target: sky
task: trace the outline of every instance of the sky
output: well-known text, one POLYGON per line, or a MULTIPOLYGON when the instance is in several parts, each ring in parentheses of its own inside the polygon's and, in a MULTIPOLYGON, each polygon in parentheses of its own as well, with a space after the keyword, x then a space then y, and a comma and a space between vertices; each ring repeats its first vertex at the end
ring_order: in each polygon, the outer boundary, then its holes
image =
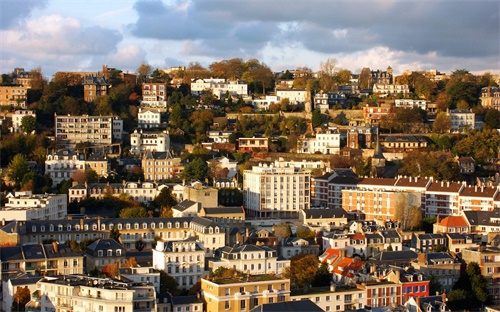
POLYGON ((214 62, 234 58, 246 60, 256 58, 276 72, 306 66, 316 71, 326 59, 337 59, 339 67, 359 73, 363 67, 385 70, 390 65, 398 76, 406 70, 425 70, 436 69, 447 74, 457 69, 466 69, 476 74, 487 72, 500 75, 500 1, 495 0, 287 0, 19 0, 0 0, 0 73, 11 73, 17 66, 29 70, 39 67, 49 80, 56 71, 100 71, 103 65, 134 73, 142 62, 161 69, 198 62, 206 67, 214 62))

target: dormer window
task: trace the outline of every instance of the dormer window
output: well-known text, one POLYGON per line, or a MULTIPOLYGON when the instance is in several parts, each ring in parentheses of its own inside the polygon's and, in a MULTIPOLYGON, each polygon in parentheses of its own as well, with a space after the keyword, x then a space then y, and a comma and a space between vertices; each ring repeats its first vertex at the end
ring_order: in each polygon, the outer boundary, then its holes
POLYGON ((130 229, 130 225, 128 222, 125 226, 125 227, 128 231, 130 229))
POLYGON ((45 226, 42 225, 40 229, 42 233, 43 232, 45 231, 45 226))
POLYGON ((84 230, 87 231, 89 230, 89 228, 88 224, 85 224, 84 226, 84 230))
POLYGON ((58 225, 58 231, 63 231, 63 225, 58 225))
POLYGON ((51 224, 49 228, 50 232, 53 232, 54 230, 54 225, 51 224))
POLYGON ((139 224, 137 223, 134 224, 134 229, 139 229, 139 224))
POLYGON ((67 231, 71 231, 71 226, 69 223, 67 226, 67 231))
POLYGON ((36 232, 36 226, 32 226, 32 232, 36 232))
POLYGON ((97 230, 97 224, 93 224, 92 226, 92 230, 95 230, 93 231, 97 230))
POLYGON ((122 230, 122 224, 120 223, 118 225, 117 224, 118 230, 122 230))
POLYGON ((147 229, 147 223, 143 223, 143 229, 147 229))
POLYGON ((163 229, 164 225, 164 223, 162 222, 159 223, 159 228, 162 229, 163 229))
POLYGON ((102 250, 98 250, 98 257, 103 257, 103 251, 102 250))
POLYGON ((180 227, 180 223, 178 222, 175 223, 175 228, 179 228, 180 227))

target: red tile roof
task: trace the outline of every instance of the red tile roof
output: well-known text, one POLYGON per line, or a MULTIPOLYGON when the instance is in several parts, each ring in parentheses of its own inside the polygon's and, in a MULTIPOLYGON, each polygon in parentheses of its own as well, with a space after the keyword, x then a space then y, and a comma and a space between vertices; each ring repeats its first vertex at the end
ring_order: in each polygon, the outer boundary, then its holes
POLYGON ((440 223, 441 226, 450 227, 464 227, 468 226, 468 225, 464 217, 462 216, 447 216, 449 217, 445 217, 440 223))

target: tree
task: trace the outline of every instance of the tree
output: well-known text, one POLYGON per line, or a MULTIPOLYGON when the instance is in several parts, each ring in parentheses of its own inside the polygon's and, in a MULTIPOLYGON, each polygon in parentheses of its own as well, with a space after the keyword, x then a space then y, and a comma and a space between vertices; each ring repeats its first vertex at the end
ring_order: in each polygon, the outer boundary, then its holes
POLYGON ((485 126, 489 129, 496 129, 500 128, 500 111, 496 109, 488 109, 485 114, 484 121, 485 126))
POLYGON ((322 125, 323 121, 323 116, 320 110, 319 109, 315 109, 312 114, 312 120, 311 118, 312 125, 313 127, 317 127, 322 125))
POLYGON ((333 58, 329 58, 324 62, 320 62, 319 78, 321 89, 326 92, 331 92, 335 91, 336 85, 336 76, 339 70, 338 65, 338 61, 333 58))
POLYGON ((403 230, 408 230, 418 228, 421 226, 422 216, 420 205, 420 198, 414 193, 406 193, 402 192, 396 194, 395 213, 395 220, 399 221, 403 230))
POLYGON ((142 62, 140 66, 139 66, 137 70, 138 76, 138 83, 141 84, 147 80, 149 76, 152 72, 152 67, 144 62, 142 62))
POLYGON ((445 112, 449 107, 450 109, 451 101, 451 97, 446 92, 442 92, 438 94, 436 101, 436 105, 438 110, 442 112, 445 112))
POLYGON ((18 286, 14 295, 11 311, 25 311, 25 306, 31 299, 31 294, 30 290, 27 286, 23 287, 18 286))
POLYGON ((140 239, 135 242, 135 249, 139 251, 139 252, 143 250, 146 246, 146 243, 141 239, 140 239))
POLYGON ((125 208, 120 211, 119 216, 121 218, 143 218, 148 217, 148 214, 145 208, 143 207, 128 207, 130 208, 125 208))
POLYGON ((370 68, 365 68, 367 67, 363 68, 359 76, 359 86, 360 90, 369 89, 373 88, 372 87, 372 77, 370 68))
POLYGON ((137 258, 131 257, 126 259, 124 265, 123 263, 123 267, 138 267, 138 265, 136 259, 137 258))
POLYGON ((117 276, 118 268, 119 268, 118 263, 111 263, 109 264, 104 266, 101 271, 103 275, 105 275, 110 278, 114 278, 117 276))
POLYGON ((318 263, 319 265, 318 256, 311 254, 299 254, 292 257, 290 266, 285 268, 283 271, 283 276, 290 279, 291 284, 298 288, 311 285, 315 278, 319 270, 318 263))
POLYGON ((330 286, 333 279, 332 275, 329 271, 329 268, 327 262, 321 262, 317 273, 314 278, 312 282, 312 286, 315 287, 321 287, 330 286))
POLYGON ((316 235, 314 231, 307 227, 303 227, 305 228, 299 229, 296 231, 296 235, 297 237, 307 239, 313 241, 315 240, 316 235))
POLYGON ((30 115, 25 115, 27 116, 23 116, 21 120, 21 128, 25 134, 26 133, 29 134, 36 130, 36 119, 34 116, 30 115))
POLYGON ((433 128, 435 132, 441 133, 448 132, 451 128, 452 125, 450 117, 445 112, 441 112, 439 113, 438 113, 433 123, 433 128))
POLYGON ((164 187, 161 191, 159 195, 154 199, 152 203, 158 207, 165 208, 170 208, 176 205, 177 201, 175 197, 172 193, 172 190, 168 187, 164 187))
POLYGON ((173 293, 177 291, 178 285, 176 281, 173 277, 162 270, 159 270, 160 276, 160 293, 164 294, 165 293, 170 292, 168 293, 173 293))
POLYGON ((199 157, 198 157, 193 160, 187 164, 185 165, 184 170, 179 174, 180 178, 186 180, 186 181, 199 180, 203 180, 208 177, 208 165, 204 160, 199 157))
POLYGON ((470 109, 469 103, 463 99, 462 99, 457 102, 457 109, 463 110, 467 110, 470 109))
POLYGON ((275 227, 274 234, 277 236, 283 238, 281 239, 285 239, 291 236, 292 234, 290 225, 283 223, 283 222, 276 226, 275 227))
POLYGON ((121 235, 121 234, 118 229, 117 227, 114 227, 110 230, 109 235, 110 238, 116 240, 114 241, 119 241, 119 239, 121 235))
POLYGON ((151 74, 151 82, 156 83, 166 83, 168 84, 170 82, 170 78, 168 74, 156 68, 151 74))
POLYGON ((16 154, 10 163, 9 162, 8 168, 7 177, 14 182, 16 188, 20 188, 21 187, 21 183, 25 175, 31 171, 28 162, 26 158, 23 154, 16 154))
POLYGON ((341 85, 349 83, 352 75, 352 73, 350 70, 346 69, 341 69, 336 73, 335 78, 336 83, 341 85))

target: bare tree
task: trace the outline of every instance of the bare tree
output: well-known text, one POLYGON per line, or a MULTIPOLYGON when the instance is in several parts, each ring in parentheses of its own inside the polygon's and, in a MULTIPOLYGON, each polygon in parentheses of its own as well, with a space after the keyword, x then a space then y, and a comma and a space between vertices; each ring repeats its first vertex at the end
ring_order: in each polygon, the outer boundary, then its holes
POLYGON ((411 229, 415 228, 419 226, 422 220, 421 205, 421 200, 420 193, 401 192, 396 194, 395 199, 395 220, 400 222, 401 226, 403 230, 411 229))

